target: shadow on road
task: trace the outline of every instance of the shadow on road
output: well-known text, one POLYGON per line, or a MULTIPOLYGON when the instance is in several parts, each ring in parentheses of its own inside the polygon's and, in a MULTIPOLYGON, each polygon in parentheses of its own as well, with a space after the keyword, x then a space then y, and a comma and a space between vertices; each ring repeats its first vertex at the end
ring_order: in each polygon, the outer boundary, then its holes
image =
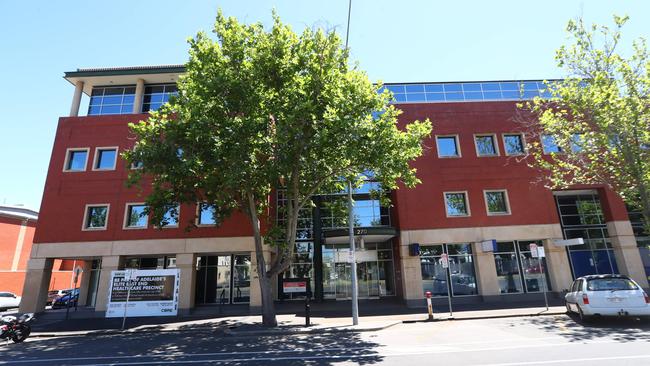
POLYGON ((562 336, 574 342, 604 338, 611 339, 622 342, 635 341, 650 341, 650 322, 646 319, 641 320, 637 318, 594 318, 586 322, 582 322, 574 315, 559 315, 557 316, 545 316, 526 318, 519 318, 510 324, 511 327, 516 327, 520 325, 532 325, 549 333, 562 336))
POLYGON ((360 364, 373 364, 381 361, 383 357, 377 354, 379 344, 362 339, 359 332, 305 334, 301 335, 284 335, 280 334, 235 336, 224 333, 223 328, 229 324, 223 324, 217 327, 213 324, 203 324, 185 327, 190 332, 154 332, 107 335, 43 338, 20 344, 0 345, 0 352, 3 356, 1 361, 20 360, 27 365, 38 364, 75 365, 91 364, 96 365, 128 363, 132 365, 141 363, 154 364, 172 361, 189 361, 193 364, 214 363, 233 365, 268 364, 272 362, 282 365, 329 365, 346 361, 353 361, 360 364))

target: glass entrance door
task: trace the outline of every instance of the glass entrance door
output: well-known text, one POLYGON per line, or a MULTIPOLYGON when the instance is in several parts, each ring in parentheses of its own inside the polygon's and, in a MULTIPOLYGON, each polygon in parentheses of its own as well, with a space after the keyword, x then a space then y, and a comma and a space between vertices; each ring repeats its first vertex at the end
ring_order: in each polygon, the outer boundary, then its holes
MULTIPOLYGON (((371 243, 366 245, 365 250, 360 250, 357 254, 357 269, 358 297, 368 299, 394 295, 392 251, 389 243, 371 243)), ((343 300, 351 299, 352 295, 351 278, 351 265, 348 261, 349 255, 349 249, 344 246, 325 246, 323 250, 323 262, 324 273, 323 280, 324 298, 343 300)))
POLYGON ((197 258, 196 272, 196 304, 225 304, 248 303, 250 300, 250 255, 231 254, 227 255, 201 256, 197 258))

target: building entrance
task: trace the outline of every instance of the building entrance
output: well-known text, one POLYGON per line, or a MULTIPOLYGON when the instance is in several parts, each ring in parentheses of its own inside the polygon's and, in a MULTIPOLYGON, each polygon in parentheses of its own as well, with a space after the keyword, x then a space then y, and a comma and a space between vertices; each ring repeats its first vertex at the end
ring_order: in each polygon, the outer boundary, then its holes
MULTIPOLYGON (((359 298, 371 299, 386 296, 391 296, 395 294, 393 261, 391 244, 387 243, 367 243, 365 249, 356 250, 357 266, 358 294, 359 298)), ((324 245, 323 250, 323 298, 330 299, 345 300, 352 298, 351 278, 352 280, 351 266, 349 259, 350 254, 349 247, 342 245, 324 245)))
POLYGON ((251 259, 250 255, 236 254, 229 254, 227 255, 211 255, 201 256, 197 258, 196 271, 196 304, 226 304, 249 303, 250 299, 250 263, 251 259))

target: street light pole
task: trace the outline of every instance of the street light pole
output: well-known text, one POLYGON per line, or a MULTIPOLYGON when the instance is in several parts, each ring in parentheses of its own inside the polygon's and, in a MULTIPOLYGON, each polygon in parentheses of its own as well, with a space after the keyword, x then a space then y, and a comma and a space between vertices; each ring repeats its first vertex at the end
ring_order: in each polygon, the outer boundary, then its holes
POLYGON ((349 258, 351 266, 352 307, 353 325, 358 325, 358 294, 357 275, 356 256, 355 252, 354 223, 352 192, 352 183, 350 179, 348 182, 348 201, 349 219, 348 217, 350 253, 349 258))

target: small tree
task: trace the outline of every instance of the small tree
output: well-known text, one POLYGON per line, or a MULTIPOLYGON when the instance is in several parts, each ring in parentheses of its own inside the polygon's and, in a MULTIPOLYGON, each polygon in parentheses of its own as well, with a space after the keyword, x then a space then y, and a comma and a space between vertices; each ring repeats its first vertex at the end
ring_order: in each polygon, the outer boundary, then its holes
POLYGON ((567 72, 567 78, 560 81, 547 82, 552 99, 535 98, 532 102, 523 104, 523 108, 534 116, 534 120, 524 119, 529 138, 530 165, 545 172, 549 188, 562 188, 577 184, 605 184, 617 192, 629 205, 641 209, 647 227, 650 223, 650 69, 646 45, 643 39, 634 42, 632 55, 627 58, 618 53, 621 29, 629 17, 614 16, 615 28, 596 25, 586 26, 581 19, 569 22, 567 28, 573 42, 557 50, 556 57, 557 64, 567 72), (545 153, 543 144, 548 147, 545 153))
POLYGON ((154 221, 164 221, 164 212, 170 203, 187 203, 206 202, 213 205, 218 222, 236 210, 244 212, 250 220, 254 239, 257 270, 261 290, 263 325, 277 326, 272 293, 272 279, 288 268, 293 258, 299 210, 311 204, 311 196, 318 192, 333 192, 343 188, 344 180, 371 170, 386 189, 396 189, 398 180, 410 188, 419 182, 409 162, 422 154, 421 142, 431 131, 431 122, 412 122, 401 131, 396 124, 400 111, 389 104, 391 97, 388 92, 381 93, 356 66, 349 67, 348 55, 335 32, 306 29, 298 36, 274 14, 274 24, 268 32, 259 24, 245 25, 219 12, 214 26, 215 41, 202 32, 189 41, 190 55, 185 74, 178 82, 179 94, 145 121, 129 125, 138 140, 133 149, 124 155, 129 161, 142 163, 143 169, 130 173, 130 183, 152 184, 152 191, 146 200, 154 221), (269 214, 270 195, 275 187, 286 190, 285 226, 276 228, 269 214), (265 246, 272 251, 270 263, 263 257, 265 246))

